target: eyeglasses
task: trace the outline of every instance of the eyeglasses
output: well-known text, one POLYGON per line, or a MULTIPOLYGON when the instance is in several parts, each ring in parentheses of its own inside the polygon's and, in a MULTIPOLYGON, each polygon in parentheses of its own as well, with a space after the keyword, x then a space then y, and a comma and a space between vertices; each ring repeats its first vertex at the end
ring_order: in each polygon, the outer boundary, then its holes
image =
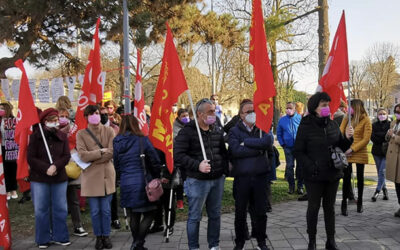
POLYGON ((196 112, 197 112, 200 106, 205 103, 209 103, 209 104, 213 105, 212 101, 211 100, 207 98, 205 98, 201 99, 201 100, 197 102, 196 107, 196 112))

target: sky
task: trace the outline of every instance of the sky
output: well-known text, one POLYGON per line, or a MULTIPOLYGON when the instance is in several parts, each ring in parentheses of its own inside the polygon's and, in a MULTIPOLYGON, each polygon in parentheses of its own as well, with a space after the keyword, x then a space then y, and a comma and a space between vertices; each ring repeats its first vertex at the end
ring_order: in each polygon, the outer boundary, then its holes
MULTIPOLYGON (((349 61, 358 60, 362 60, 369 48, 378 42, 389 42, 400 47, 400 33, 398 30, 400 23, 400 0, 328 0, 329 10, 330 47, 333 39, 343 10, 345 10, 347 34, 348 50, 349 61)), ((317 65, 316 64, 314 72, 310 71, 301 79, 295 88, 309 93, 313 93, 317 87, 318 75, 317 65)))
MULTIPOLYGON (((356 60, 360 60, 364 57, 367 50, 377 42, 389 42, 394 44, 400 46, 400 33, 397 28, 400 24, 400 0, 328 0, 329 6, 329 17, 330 39, 332 41, 343 10, 345 10, 346 14, 347 35, 348 45, 349 61, 356 60)), ((298 90, 305 91, 309 93, 313 93, 317 86, 318 68, 317 70, 317 62, 313 67, 309 68, 300 74, 298 72, 295 76, 298 82, 295 88, 298 90)), ((17 69, 11 69, 7 71, 7 76, 18 77, 19 73, 17 69)), ((28 77, 34 74, 35 69, 27 64, 25 64, 27 71, 28 77)), ((7 56, 5 50, 0 47, 0 57, 7 56)), ((309 32, 317 32, 317 26, 315 30, 309 32)), ((205 0, 206 3, 210 3, 210 0, 205 0)), ((215 2, 224 0, 214 0, 215 2)))

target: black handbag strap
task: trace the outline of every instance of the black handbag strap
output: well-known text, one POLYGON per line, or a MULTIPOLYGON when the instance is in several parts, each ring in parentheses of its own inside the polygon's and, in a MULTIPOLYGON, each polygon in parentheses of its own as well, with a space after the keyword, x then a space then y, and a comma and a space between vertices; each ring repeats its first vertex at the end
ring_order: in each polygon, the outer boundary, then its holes
POLYGON ((105 148, 101 145, 101 144, 99 140, 97 138, 92 132, 89 128, 86 128, 86 130, 92 138, 101 149, 105 148))
POLYGON ((143 142, 143 137, 139 137, 140 156, 143 169, 144 173, 144 177, 146 185, 146 187, 148 183, 147 176, 147 170, 145 160, 146 154, 145 156, 143 142))

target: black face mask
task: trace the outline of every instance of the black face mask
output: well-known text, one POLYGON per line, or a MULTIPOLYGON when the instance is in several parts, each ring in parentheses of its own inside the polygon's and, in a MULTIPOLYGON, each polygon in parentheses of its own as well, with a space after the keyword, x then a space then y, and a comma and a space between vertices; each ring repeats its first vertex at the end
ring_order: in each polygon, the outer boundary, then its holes
POLYGON ((100 115, 101 119, 101 123, 104 125, 108 122, 109 118, 108 119, 108 114, 102 114, 100 115))

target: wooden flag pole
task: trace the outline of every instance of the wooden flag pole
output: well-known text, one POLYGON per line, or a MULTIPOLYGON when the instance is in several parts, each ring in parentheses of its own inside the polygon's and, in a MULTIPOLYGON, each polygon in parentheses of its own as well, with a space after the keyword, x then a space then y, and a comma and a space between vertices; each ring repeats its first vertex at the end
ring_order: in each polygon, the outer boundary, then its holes
POLYGON ((187 94, 188 94, 188 98, 192 109, 195 122, 200 143, 204 160, 207 160, 207 157, 205 151, 203 140, 201 134, 200 129, 197 118, 196 110, 194 108, 192 97, 190 93, 190 89, 186 90, 187 94))

